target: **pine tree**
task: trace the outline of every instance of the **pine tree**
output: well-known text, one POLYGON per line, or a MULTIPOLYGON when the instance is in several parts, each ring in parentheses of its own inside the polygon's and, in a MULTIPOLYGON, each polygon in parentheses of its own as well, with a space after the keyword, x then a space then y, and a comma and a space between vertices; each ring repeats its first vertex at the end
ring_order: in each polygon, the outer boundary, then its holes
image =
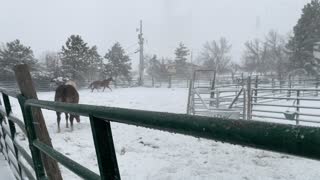
POLYGON ((189 55, 189 51, 187 47, 181 42, 180 41, 179 47, 177 47, 175 51, 175 55, 176 73, 179 76, 185 76, 186 74, 186 66, 187 56, 189 55))
POLYGON ((151 75, 152 81, 152 86, 154 86, 154 80, 157 79, 159 80, 161 77, 161 64, 159 60, 158 60, 156 55, 153 55, 153 57, 149 59, 148 58, 147 67, 147 72, 150 77, 151 75))
POLYGON ((62 46, 61 58, 62 66, 62 70, 63 76, 71 76, 71 78, 80 81, 78 82, 83 82, 86 80, 91 80, 95 79, 99 74, 99 67, 101 70, 102 61, 101 56, 98 54, 96 46, 89 47, 79 35, 71 35, 67 40, 64 47, 62 46))
POLYGON ((88 56, 87 60, 89 65, 88 66, 87 72, 86 74, 88 75, 88 79, 93 80, 97 78, 102 71, 103 69, 101 68, 102 64, 102 59, 97 50, 97 48, 98 47, 94 46, 90 48, 88 52, 88 56))
POLYGON ((175 59, 176 64, 183 65, 185 64, 187 60, 187 56, 189 55, 189 51, 187 47, 181 42, 180 41, 179 47, 176 48, 175 53, 176 56, 175 59))
POLYGON ((30 47, 25 46, 19 42, 21 41, 17 39, 11 42, 6 43, 4 47, 0 49, 0 72, 4 78, 9 77, 13 77, 13 70, 12 70, 15 65, 23 63, 27 64, 33 69, 31 70, 35 70, 37 64, 37 60, 34 57, 33 51, 32 51, 30 47))
POLYGON ((47 71, 51 74, 53 78, 54 78, 58 77, 61 73, 60 66, 61 66, 60 62, 61 63, 60 57, 58 53, 56 52, 46 52, 45 56, 44 58, 47 71))
POLYGON ((65 46, 62 46, 61 59, 62 64, 62 68, 65 73, 70 73, 72 79, 83 80, 84 78, 84 73, 87 72, 88 68, 90 64, 88 60, 89 47, 88 46, 79 35, 71 35, 67 40, 65 44, 65 46))
POLYGON ((319 0, 313 0, 302 8, 302 14, 296 25, 293 30, 294 35, 291 38, 287 46, 290 51, 290 61, 291 69, 304 68, 306 64, 314 63, 313 53, 313 48, 315 43, 320 41, 320 4, 319 0))
POLYGON ((106 58, 108 62, 107 63, 105 66, 104 73, 105 75, 113 77, 115 80, 120 79, 124 79, 128 81, 132 80, 131 79, 131 73, 130 75, 131 66, 130 59, 128 55, 126 55, 124 50, 121 46, 120 43, 117 42, 109 49, 105 56, 105 60, 106 58))

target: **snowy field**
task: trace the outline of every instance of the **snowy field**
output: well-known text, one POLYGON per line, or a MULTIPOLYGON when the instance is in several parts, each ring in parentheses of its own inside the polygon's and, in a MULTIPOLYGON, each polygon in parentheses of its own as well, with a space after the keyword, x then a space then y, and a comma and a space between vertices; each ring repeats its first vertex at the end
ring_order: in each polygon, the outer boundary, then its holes
MULTIPOLYGON (((120 172, 122 179, 127 180, 137 180, 148 179, 152 180, 201 179, 210 180, 214 179, 229 180, 229 179, 236 180, 242 179, 247 180, 269 180, 273 179, 294 180, 308 180, 319 179, 320 175, 320 161, 316 161, 282 154, 248 148, 202 139, 169 133, 143 128, 116 123, 112 123, 113 134, 120 172)), ((85 104, 100 105, 136 109, 178 113, 185 113, 186 109, 188 89, 179 88, 173 89, 163 88, 125 88, 102 92, 96 92, 92 93, 88 90, 80 90, 80 103, 85 104)), ((64 115, 61 124, 61 133, 57 133, 56 120, 56 116, 54 112, 50 111, 43 111, 51 138, 55 148, 67 156, 92 170, 98 172, 96 157, 91 132, 89 120, 85 117, 81 117, 81 124, 75 123, 73 133, 65 127, 64 115)), ((61 166, 64 178, 69 180, 80 178, 61 166)), ((46 100, 53 100, 54 92, 49 92, 45 93, 38 93, 39 99, 46 100)), ((16 102, 12 102, 14 105, 14 111, 17 115, 21 114, 16 102)))

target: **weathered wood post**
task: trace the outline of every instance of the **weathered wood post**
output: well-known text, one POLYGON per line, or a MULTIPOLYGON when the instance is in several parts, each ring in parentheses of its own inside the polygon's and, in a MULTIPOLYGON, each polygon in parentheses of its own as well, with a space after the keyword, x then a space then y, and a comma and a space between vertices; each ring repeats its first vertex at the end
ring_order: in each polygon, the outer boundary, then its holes
MULTIPOLYGON (((34 85, 30 74, 28 65, 24 64, 21 64, 14 67, 14 70, 17 83, 22 95, 27 99, 38 99, 34 85)), ((38 124, 35 128, 36 129, 37 137, 38 137, 40 141, 51 147, 52 147, 51 139, 50 138, 41 109, 37 108, 32 108, 33 116, 34 121, 38 124)), ((42 160, 45 167, 47 176, 51 180, 62 180, 62 178, 60 170, 58 165, 56 161, 50 158, 46 155, 42 153, 42 160)))
POLYGON ((220 100, 220 91, 217 91, 216 94, 216 108, 219 108, 220 100))
POLYGON ((242 81, 243 97, 243 120, 246 120, 247 118, 246 113, 247 115, 247 90, 245 84, 246 86, 246 82, 244 81, 244 77, 242 72, 241 77, 242 81))
POLYGON ((210 99, 211 99, 210 102, 209 106, 213 106, 214 105, 214 101, 211 101, 213 99, 214 99, 215 94, 214 89, 215 91, 216 77, 216 73, 218 72, 214 71, 213 80, 212 81, 211 88, 210 99))
POLYGON ((257 103, 258 96, 257 98, 258 94, 258 84, 259 82, 258 75, 256 75, 255 84, 255 89, 254 93, 255 91, 254 97, 255 95, 255 99, 254 102, 257 103))
MULTIPOLYGON (((291 92, 292 84, 291 79, 291 75, 289 75, 288 80, 288 90, 287 94, 288 92, 287 97, 291 97, 291 92)), ((288 98, 287 102, 289 100, 288 98)))
POLYGON ((299 100, 300 94, 300 90, 297 90, 297 97, 296 102, 297 100, 296 110, 296 114, 297 112, 296 117, 296 125, 299 125, 299 119, 300 107, 299 109, 300 103, 300 98, 299 100))
POLYGON ((274 85, 275 87, 275 82, 273 76, 272 79, 272 93, 274 93, 274 87, 275 89, 274 85))
POLYGON ((315 88, 317 89, 316 92, 316 94, 314 95, 318 96, 319 92, 318 94, 319 81, 319 75, 317 75, 316 80, 315 88))
POLYGON ((251 120, 252 104, 252 96, 251 81, 251 76, 248 76, 247 83, 247 92, 248 92, 247 97, 248 101, 247 99, 247 120, 251 120))

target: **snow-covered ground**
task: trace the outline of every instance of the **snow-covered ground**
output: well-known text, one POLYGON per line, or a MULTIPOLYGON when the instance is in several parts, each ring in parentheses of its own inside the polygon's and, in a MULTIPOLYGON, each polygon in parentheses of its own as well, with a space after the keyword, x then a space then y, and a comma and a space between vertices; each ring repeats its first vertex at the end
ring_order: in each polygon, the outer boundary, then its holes
MULTIPOLYGON (((161 180, 174 179, 220 179, 224 180, 235 179, 269 180, 273 179, 298 180, 302 179, 307 180, 319 179, 320 175, 320 162, 302 158, 276 153, 259 150, 202 139, 143 128, 116 123, 112 123, 113 134, 119 167, 122 179, 127 180, 157 179, 161 180)), ((179 88, 174 89, 162 88, 122 88, 104 92, 96 92, 92 93, 88 90, 80 90, 80 103, 85 104, 99 105, 157 111, 179 113, 185 113, 187 101, 187 89, 179 88)), ((65 127, 65 120, 61 121, 61 133, 57 133, 56 120, 55 112, 49 111, 43 111, 51 138, 55 148, 67 156, 94 171, 98 172, 97 164, 90 126, 88 118, 82 117, 80 125, 76 123, 73 132, 65 127)), ((78 179, 80 178, 61 166, 64 178, 67 179, 78 179)), ((48 100, 53 100, 54 92, 49 92, 45 93, 38 93, 39 99, 48 100)), ((14 112, 19 115, 17 102, 13 102, 14 106, 14 112)))
POLYGON ((6 180, 13 180, 15 179, 11 171, 7 161, 5 159, 2 153, 0 153, 0 179, 3 180, 1 179, 6 180))

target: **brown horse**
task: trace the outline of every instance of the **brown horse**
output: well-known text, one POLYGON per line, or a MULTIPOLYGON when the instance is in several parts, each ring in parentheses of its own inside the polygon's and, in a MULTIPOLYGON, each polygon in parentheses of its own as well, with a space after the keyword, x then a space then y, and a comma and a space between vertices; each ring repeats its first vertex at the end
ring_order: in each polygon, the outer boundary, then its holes
POLYGON ((88 88, 91 88, 92 92, 91 90, 92 93, 94 89, 97 89, 97 92, 99 88, 102 87, 103 87, 103 93, 106 87, 110 89, 112 92, 112 90, 109 86, 110 82, 114 80, 113 79, 111 76, 111 78, 105 79, 101 81, 98 80, 91 83, 88 88))
MULTIPOLYGON (((55 96, 54 100, 57 102, 75 103, 78 104, 79 102, 79 95, 76 89, 71 85, 59 85, 55 92, 55 96)), ((78 123, 80 122, 80 118, 79 115, 76 115, 70 114, 70 121, 71 131, 73 131, 73 119, 75 118, 78 123)), ((61 112, 56 112, 57 116, 57 120, 58 132, 60 132, 60 128, 61 112)), ((65 113, 66 123, 66 128, 68 128, 68 113, 65 113)))

